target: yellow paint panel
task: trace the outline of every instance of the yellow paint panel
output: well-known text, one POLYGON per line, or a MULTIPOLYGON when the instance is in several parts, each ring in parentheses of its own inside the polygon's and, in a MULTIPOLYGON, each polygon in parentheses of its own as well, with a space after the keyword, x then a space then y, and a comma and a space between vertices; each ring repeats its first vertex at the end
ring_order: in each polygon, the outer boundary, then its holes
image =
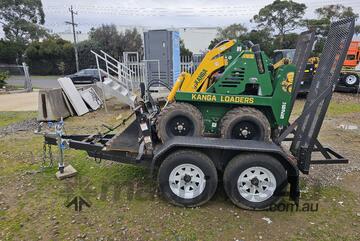
POLYGON ((181 73, 178 78, 169 94, 167 97, 167 101, 170 102, 174 101, 176 93, 180 88, 184 81, 186 73, 181 73))
POLYGON ((217 70, 226 65, 227 63, 226 59, 222 56, 215 58, 217 56, 228 49, 232 47, 236 42, 235 40, 231 40, 211 50, 207 53, 202 61, 190 79, 187 75, 184 82, 181 88, 181 91, 194 92, 199 91, 200 87, 204 86, 204 82, 208 80, 209 76, 217 70))
POLYGON ((244 54, 243 53, 242 58, 249 59, 254 59, 254 54, 253 54, 247 53, 249 54, 244 54))

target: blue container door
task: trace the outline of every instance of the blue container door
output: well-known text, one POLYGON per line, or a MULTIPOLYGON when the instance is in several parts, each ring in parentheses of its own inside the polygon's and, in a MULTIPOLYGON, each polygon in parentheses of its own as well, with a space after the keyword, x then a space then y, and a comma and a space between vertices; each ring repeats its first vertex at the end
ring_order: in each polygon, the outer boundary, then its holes
POLYGON ((172 53, 173 53, 172 57, 172 61, 173 67, 172 65, 173 74, 173 78, 172 80, 173 84, 175 83, 177 79, 180 74, 181 69, 180 68, 180 39, 179 32, 172 31, 172 53))

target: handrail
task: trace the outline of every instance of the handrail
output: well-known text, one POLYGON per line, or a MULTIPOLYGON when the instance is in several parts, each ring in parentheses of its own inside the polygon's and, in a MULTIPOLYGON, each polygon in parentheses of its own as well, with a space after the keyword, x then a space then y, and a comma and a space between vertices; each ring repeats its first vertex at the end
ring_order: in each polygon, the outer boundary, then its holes
POLYGON ((111 62, 106 59, 106 57, 104 57, 91 50, 91 52, 99 58, 103 60, 105 62, 107 62, 115 68, 118 68, 118 66, 117 66, 111 62))
POLYGON ((126 69, 127 70, 134 74, 136 73, 134 72, 124 64, 114 58, 102 50, 99 51, 104 54, 104 55, 108 57, 115 62, 126 69))
MULTIPOLYGON (((100 71, 113 80, 121 84, 125 88, 130 91, 135 91, 138 85, 138 83, 143 81, 143 76, 138 76, 140 72, 132 69, 134 68, 129 65, 129 66, 121 62, 108 54, 104 51, 100 49, 100 53, 94 52, 96 51, 91 50, 91 53, 94 54, 99 72, 99 76, 101 76, 100 71), (100 68, 100 64, 99 60, 104 61, 106 69, 104 70, 100 68)), ((139 63, 139 68, 141 65, 143 70, 144 65, 139 63)))
POLYGON ((93 51, 90 51, 96 56, 104 61, 106 65, 107 70, 108 68, 114 72, 121 72, 121 74, 123 77, 131 79, 132 78, 131 73, 134 74, 136 73, 133 71, 125 65, 115 59, 109 55, 104 52, 105 51, 100 50, 104 55, 105 57, 102 56, 93 51), (106 58, 109 58, 118 64, 119 66, 118 66, 117 66, 113 63, 107 60, 109 59, 106 58), (108 66, 108 64, 109 64, 120 71, 116 71, 108 66), (125 71, 122 69, 123 67, 126 71, 125 71), (128 71, 132 73, 125 72, 127 71, 128 71), (118 67, 121 66, 122 68, 120 68, 118 67))
POLYGON ((121 85, 125 88, 127 88, 126 84, 125 84, 122 82, 118 80, 119 79, 114 76, 110 74, 109 74, 105 71, 101 69, 100 68, 101 73, 102 71, 103 73, 109 75, 106 77, 110 78, 116 82, 121 85))

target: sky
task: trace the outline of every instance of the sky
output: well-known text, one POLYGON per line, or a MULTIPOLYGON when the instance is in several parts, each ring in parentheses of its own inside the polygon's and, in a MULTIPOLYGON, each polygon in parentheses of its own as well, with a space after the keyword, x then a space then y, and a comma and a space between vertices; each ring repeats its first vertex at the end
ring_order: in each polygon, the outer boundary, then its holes
MULTIPOLYGON (((72 5, 78 13, 75 17, 75 21, 79 24, 78 29, 82 32, 87 32, 91 27, 95 27, 107 23, 113 23, 120 26, 143 26, 149 28, 212 27, 220 27, 235 23, 240 23, 244 24, 248 27, 253 27, 249 21, 262 7, 272 2, 272 0, 165 0, 143 0, 139 1, 131 0, 42 0, 46 18, 45 26, 56 33, 60 33, 70 31, 70 26, 64 23, 70 20, 70 14, 68 9, 72 5)), ((360 13, 360 1, 356 0, 339 0, 335 2, 328 0, 297 0, 297 2, 305 3, 308 7, 305 17, 315 17, 314 10, 325 5, 340 3, 346 6, 352 6, 355 12, 360 13)))
MULTIPOLYGON (((143 0, 139 1, 131 0, 42 0, 46 17, 46 27, 55 30, 55 32, 63 31, 69 29, 63 22, 71 18, 68 9, 71 4, 78 13, 75 19, 79 24, 80 31, 87 31, 93 26, 98 26, 104 23, 113 23, 117 25, 128 25, 132 26, 137 25, 153 28, 190 27, 219 27, 228 25, 234 23, 242 23, 251 27, 249 20, 264 6, 271 3, 273 0, 165 0, 143 0)), ((308 7, 305 17, 315 17, 314 10, 325 5, 334 4, 334 1, 326 0, 297 0, 297 2, 305 3, 308 7)), ((347 6, 352 6, 356 13, 360 13, 360 1, 348 0, 339 0, 335 3, 341 3, 347 6)))

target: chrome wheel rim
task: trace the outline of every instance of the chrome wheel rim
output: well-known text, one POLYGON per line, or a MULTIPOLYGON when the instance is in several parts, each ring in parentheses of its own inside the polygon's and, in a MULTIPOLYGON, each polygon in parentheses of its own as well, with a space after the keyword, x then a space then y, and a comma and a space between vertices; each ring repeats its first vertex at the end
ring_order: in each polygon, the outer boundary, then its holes
POLYGON ((192 164, 182 164, 175 167, 172 171, 169 176, 169 184, 171 189, 173 193, 179 197, 186 199, 191 199, 196 197, 200 195, 204 190, 206 185, 206 181, 205 176, 202 170, 198 167, 192 164))
POLYGON ((345 80, 348 85, 354 85, 355 84, 357 80, 356 76, 352 75, 348 75, 350 76, 347 76, 345 80))
POLYGON ((243 198, 251 202, 262 202, 272 197, 275 191, 276 187, 276 181, 275 177, 271 171, 263 167, 255 166, 256 167, 251 167, 243 171, 239 176, 237 183, 237 187, 240 194, 243 198))

